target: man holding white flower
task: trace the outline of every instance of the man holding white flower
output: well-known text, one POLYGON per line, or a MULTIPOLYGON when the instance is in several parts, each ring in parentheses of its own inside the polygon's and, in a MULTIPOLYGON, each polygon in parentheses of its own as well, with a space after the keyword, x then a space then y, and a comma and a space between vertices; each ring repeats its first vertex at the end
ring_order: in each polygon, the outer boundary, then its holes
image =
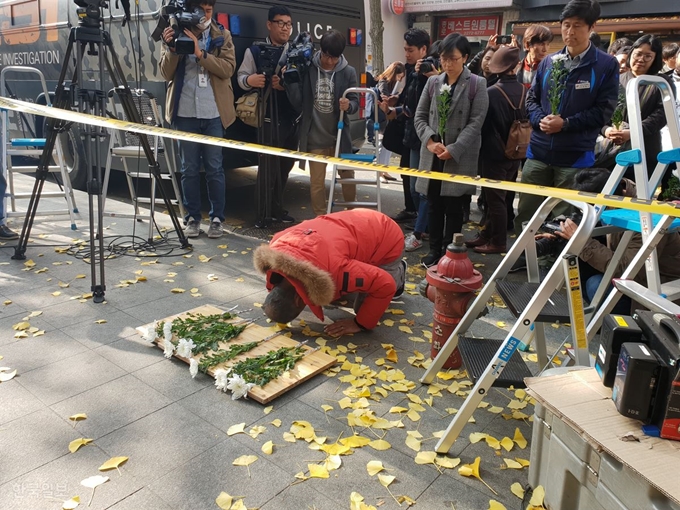
MULTIPOLYGON (((591 44, 589 37, 600 15, 600 6, 596 0, 571 0, 562 11, 560 18, 562 37, 566 44, 565 49, 542 60, 526 99, 527 110, 533 129, 526 162, 522 170, 522 183, 568 188, 571 184, 574 176, 580 169, 591 167, 595 161, 594 152, 595 142, 601 128, 608 123, 615 109, 618 97, 618 63, 615 58, 601 51, 591 44)), ((515 232, 521 232, 523 223, 531 218, 545 198, 537 195, 521 194, 515 224, 515 232)), ((569 206, 565 204, 554 208, 555 215, 567 212, 569 206)))

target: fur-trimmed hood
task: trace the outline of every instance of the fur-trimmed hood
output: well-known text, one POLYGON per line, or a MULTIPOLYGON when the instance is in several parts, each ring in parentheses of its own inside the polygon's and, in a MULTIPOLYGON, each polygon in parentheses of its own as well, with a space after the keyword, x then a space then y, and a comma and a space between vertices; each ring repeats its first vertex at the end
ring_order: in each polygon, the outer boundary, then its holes
POLYGON ((336 296, 336 288, 332 277, 328 272, 318 268, 308 261, 299 259, 288 253, 273 249, 267 245, 262 245, 255 250, 253 257, 255 269, 267 276, 267 287, 271 289, 271 274, 276 273, 282 275, 292 283, 305 302, 314 312, 318 316, 316 308, 330 304, 336 296))

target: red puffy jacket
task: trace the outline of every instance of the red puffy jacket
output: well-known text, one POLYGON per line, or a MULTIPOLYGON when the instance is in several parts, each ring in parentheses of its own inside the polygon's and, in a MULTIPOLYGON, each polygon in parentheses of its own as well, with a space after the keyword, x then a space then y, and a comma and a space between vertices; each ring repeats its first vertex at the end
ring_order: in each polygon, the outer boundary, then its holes
POLYGON ((356 322, 366 329, 373 329, 389 305, 396 291, 395 281, 387 272, 379 267, 395 261, 403 254, 404 236, 399 226, 384 214, 369 209, 356 209, 321 216, 301 223, 275 235, 270 244, 259 247, 254 254, 255 268, 267 276, 267 290, 273 289, 272 276, 276 274, 282 275, 292 283, 303 300, 320 320, 324 320, 322 307, 349 293, 365 293, 366 297, 357 314, 356 322))

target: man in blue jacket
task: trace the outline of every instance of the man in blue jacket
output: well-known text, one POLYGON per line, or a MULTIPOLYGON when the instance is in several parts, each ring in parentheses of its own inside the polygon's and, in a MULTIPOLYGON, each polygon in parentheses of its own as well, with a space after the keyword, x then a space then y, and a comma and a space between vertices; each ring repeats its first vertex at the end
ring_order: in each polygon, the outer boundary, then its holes
MULTIPOLYGON (((595 160, 594 149, 596 138, 602 127, 608 123, 615 109, 619 90, 618 63, 615 58, 604 53, 591 44, 589 37, 600 14, 600 6, 596 0, 571 0, 564 8, 560 17, 562 38, 567 45, 563 50, 544 59, 539 66, 535 79, 526 99, 527 110, 533 129, 526 162, 522 170, 522 183, 568 188, 579 169, 592 167, 595 160), (556 59, 564 59, 568 72, 558 114, 551 114, 551 106, 548 96, 551 72, 556 59)), ((515 232, 521 232, 522 223, 530 219, 545 198, 539 195, 521 194, 515 224, 515 232)), ((554 215, 568 212, 569 205, 562 204, 554 209, 554 215)))

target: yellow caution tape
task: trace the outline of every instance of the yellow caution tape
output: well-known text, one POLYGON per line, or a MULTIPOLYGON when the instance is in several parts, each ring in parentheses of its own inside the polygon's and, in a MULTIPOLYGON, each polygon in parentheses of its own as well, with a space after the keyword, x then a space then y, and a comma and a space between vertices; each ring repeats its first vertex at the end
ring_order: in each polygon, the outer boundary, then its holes
POLYGON ((360 170, 387 171, 404 175, 434 179, 448 182, 471 185, 557 198, 564 200, 579 201, 614 208, 620 208, 663 215, 680 216, 680 204, 668 202, 583 192, 574 190, 535 185, 509 181, 502 181, 483 178, 385 165, 349 160, 336 157, 307 153, 285 149, 179 131, 155 126, 151 126, 86 114, 70 110, 64 110, 13 99, 0 97, 0 110, 13 110, 29 114, 53 118, 68 122, 83 124, 167 138, 209 144, 229 148, 277 156, 286 156, 296 159, 341 165, 345 168, 360 170))
POLYGON ((570 304, 572 309, 572 315, 574 336, 576 340, 577 349, 587 349, 588 345, 581 288, 581 283, 578 264, 576 262, 576 258, 574 258, 574 263, 569 265, 568 272, 568 280, 570 304))

